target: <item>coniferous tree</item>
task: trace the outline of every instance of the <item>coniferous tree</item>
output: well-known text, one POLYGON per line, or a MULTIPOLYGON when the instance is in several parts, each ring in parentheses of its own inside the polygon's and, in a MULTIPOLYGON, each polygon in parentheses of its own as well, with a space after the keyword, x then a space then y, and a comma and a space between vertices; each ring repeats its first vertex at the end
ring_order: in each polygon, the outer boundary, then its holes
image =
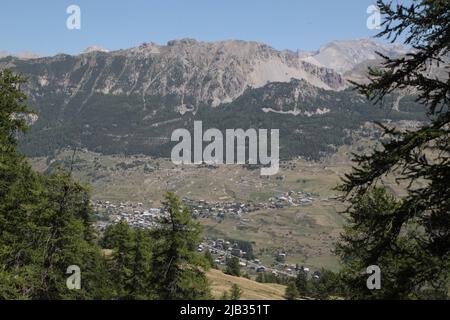
POLYGON ((110 226, 106 232, 107 236, 114 240, 109 240, 110 248, 113 250, 111 262, 111 275, 114 280, 115 294, 116 298, 121 299, 129 299, 131 283, 132 282, 133 266, 134 259, 133 254, 133 249, 135 249, 135 236, 130 226, 124 221, 117 222, 117 224, 110 226))
POLYGON ((240 276, 240 270, 239 259, 236 257, 232 257, 228 259, 226 265, 226 269, 225 273, 231 275, 236 276, 240 276))
POLYGON ((289 281, 289 282, 285 290, 285 298, 288 300, 295 300, 298 298, 299 294, 296 285, 294 281, 289 281))
POLYGON ((308 291, 308 282, 307 273, 303 271, 300 271, 297 275, 295 282, 297 289, 300 295, 307 295, 308 291))
POLYGON ((231 289, 230 292, 230 299, 233 300, 240 300, 240 299, 242 295, 242 290, 237 284, 233 284, 231 289))
POLYGON ((338 275, 327 269, 321 268, 319 272, 317 272, 318 278, 314 277, 309 281, 309 294, 317 299, 329 299, 333 297, 341 294, 340 288, 340 284, 339 280, 338 275))
POLYGON ((151 282, 151 271, 150 267, 151 263, 151 239, 145 230, 141 229, 135 229, 135 242, 133 250, 133 259, 131 279, 128 290, 130 299, 151 299, 155 297, 154 288, 151 282))
POLYGON ((29 113, 28 109, 24 102, 26 98, 19 88, 26 80, 19 76, 12 74, 8 69, 0 70, 0 235, 0 267, 1 289, 0 296, 6 299, 21 298, 27 298, 30 287, 27 283, 36 283, 36 273, 34 268, 25 271, 22 267, 30 261, 33 254, 32 250, 26 250, 26 239, 31 238, 26 229, 26 214, 21 206, 22 203, 33 203, 35 196, 25 191, 27 186, 33 189, 37 183, 36 178, 24 161, 23 157, 17 154, 16 150, 17 144, 17 135, 24 132, 26 128, 25 115, 29 113))
POLYGON ((198 254, 196 250, 201 241, 201 228, 199 224, 194 222, 188 209, 182 206, 178 197, 172 193, 168 193, 164 203, 167 214, 159 220, 160 226, 154 231, 153 236, 154 241, 152 251, 153 255, 152 262, 152 279, 158 298, 169 300, 196 299, 205 299, 210 297, 209 284, 204 272, 208 267, 208 263, 203 255, 198 254))
POLYGON ((21 90, 21 85, 26 81, 21 77, 13 74, 8 70, 1 70, 0 75, 0 246, 0 277, 2 281, 0 296, 11 299, 16 298, 26 299, 99 298, 106 293, 99 289, 101 277, 96 275, 104 265, 100 252, 93 242, 89 218, 91 212, 89 204, 89 196, 85 188, 71 179, 70 174, 56 174, 46 177, 33 171, 22 155, 18 154, 16 149, 18 136, 26 130, 26 124, 29 114, 25 101, 26 97, 21 90), (66 270, 71 265, 79 266, 82 273, 82 289, 70 291, 66 284, 67 277, 66 270))
POLYGON ((450 113, 449 107, 450 91, 449 57, 450 35, 450 7, 447 0, 424 0, 416 1, 407 6, 400 4, 385 3, 380 0, 377 5, 384 16, 383 29, 379 36, 387 36, 394 41, 403 35, 405 44, 412 46, 414 50, 405 56, 397 57, 384 57, 383 66, 369 69, 370 84, 357 85, 358 89, 370 99, 378 103, 390 93, 406 89, 411 90, 426 109, 430 121, 417 130, 400 130, 380 124, 388 140, 370 155, 354 155, 357 166, 345 179, 341 188, 349 197, 352 204, 349 209, 350 227, 346 230, 338 249, 347 268, 343 278, 349 297, 382 298, 424 298, 431 293, 447 296, 450 271, 450 113), (393 175, 407 185, 407 195, 396 200, 375 188, 387 177, 393 175), (365 268, 374 264, 381 267, 382 289, 376 292, 364 289, 365 279, 354 276, 365 272, 365 268))
POLYGON ((210 250, 208 249, 207 248, 204 254, 205 258, 208 262, 210 267, 215 268, 217 268, 216 263, 215 264, 214 259, 212 255, 210 250))

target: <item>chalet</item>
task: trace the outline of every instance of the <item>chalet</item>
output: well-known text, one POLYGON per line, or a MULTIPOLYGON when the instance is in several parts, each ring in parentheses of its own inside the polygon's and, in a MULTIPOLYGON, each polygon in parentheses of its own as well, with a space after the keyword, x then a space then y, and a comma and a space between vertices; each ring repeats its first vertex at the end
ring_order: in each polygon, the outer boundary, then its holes
POLYGON ((263 266, 259 266, 256 270, 256 272, 261 273, 266 272, 266 268, 263 266))

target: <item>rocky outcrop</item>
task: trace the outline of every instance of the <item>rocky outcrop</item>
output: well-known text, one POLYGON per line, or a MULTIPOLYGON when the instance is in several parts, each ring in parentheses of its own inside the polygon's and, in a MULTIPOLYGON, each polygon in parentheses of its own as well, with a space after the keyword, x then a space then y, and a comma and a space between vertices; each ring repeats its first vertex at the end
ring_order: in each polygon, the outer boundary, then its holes
POLYGON ((201 105, 208 105, 214 107, 222 103, 231 101, 239 96, 248 88, 258 88, 272 82, 288 82, 292 79, 302 79, 317 87, 332 90, 340 90, 346 86, 342 76, 332 70, 314 65, 299 59, 297 54, 287 51, 278 51, 264 44, 255 42, 237 41, 200 42, 192 39, 173 40, 162 46, 152 43, 145 43, 135 48, 110 52, 94 47, 77 56, 63 55, 23 61, 15 59, 1 60, 0 64, 15 68, 29 77, 30 83, 28 93, 34 99, 50 94, 64 95, 64 105, 76 98, 83 104, 96 93, 110 95, 141 96, 143 109, 150 108, 149 97, 169 97, 181 113, 194 111, 201 105))

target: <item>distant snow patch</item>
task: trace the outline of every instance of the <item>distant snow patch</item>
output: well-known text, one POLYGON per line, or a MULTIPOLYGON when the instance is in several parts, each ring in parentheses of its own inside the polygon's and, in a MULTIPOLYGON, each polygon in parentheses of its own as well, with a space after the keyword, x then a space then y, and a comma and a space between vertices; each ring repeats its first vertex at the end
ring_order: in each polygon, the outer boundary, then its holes
POLYGON ((262 111, 266 113, 270 112, 280 114, 288 114, 296 116, 300 115, 304 115, 308 117, 310 117, 314 115, 322 115, 330 112, 330 109, 326 108, 318 108, 314 111, 313 112, 309 111, 302 112, 302 111, 297 109, 285 111, 279 110, 275 110, 272 108, 262 108, 262 111))

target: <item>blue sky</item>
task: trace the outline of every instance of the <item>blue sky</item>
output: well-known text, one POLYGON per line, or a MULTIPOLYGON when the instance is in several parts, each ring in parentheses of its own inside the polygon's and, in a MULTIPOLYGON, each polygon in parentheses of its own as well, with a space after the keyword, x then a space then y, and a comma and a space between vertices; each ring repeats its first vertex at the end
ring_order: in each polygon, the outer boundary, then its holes
POLYGON ((205 41, 229 39, 255 40, 266 43, 278 49, 296 49, 314 50, 330 40, 370 37, 376 34, 376 30, 370 30, 365 26, 368 15, 365 10, 376 0, 224 0, 108 0, 42 0, 38 1, 14 0, 2 0, 0 7, 0 50, 18 52, 27 50, 46 55, 60 53, 76 53, 93 44, 110 49, 128 48, 152 41, 163 45, 169 40, 187 37, 205 41), (73 3, 81 8, 81 30, 70 30, 66 28, 67 7, 73 3))

